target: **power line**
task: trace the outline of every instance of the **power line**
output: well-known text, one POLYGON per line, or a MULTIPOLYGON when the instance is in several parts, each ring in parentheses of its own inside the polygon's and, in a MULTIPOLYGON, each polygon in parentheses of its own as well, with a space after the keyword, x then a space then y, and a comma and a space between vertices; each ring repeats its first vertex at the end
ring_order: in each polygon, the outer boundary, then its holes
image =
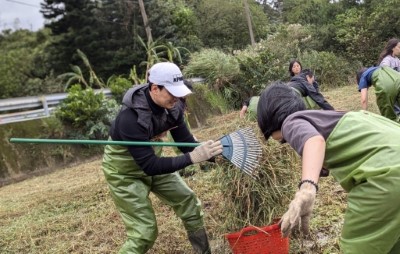
POLYGON ((13 0, 7 0, 5 1, 11 2, 22 5, 33 7, 37 8, 41 8, 40 6, 34 5, 24 2, 13 0))

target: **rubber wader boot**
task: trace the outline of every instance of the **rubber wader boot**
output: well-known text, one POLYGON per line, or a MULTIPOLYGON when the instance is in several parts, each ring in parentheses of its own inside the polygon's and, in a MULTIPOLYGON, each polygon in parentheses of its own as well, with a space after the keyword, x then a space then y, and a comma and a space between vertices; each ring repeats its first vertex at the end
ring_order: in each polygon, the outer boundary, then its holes
POLYGON ((194 232, 188 232, 188 237, 191 244, 196 254, 211 254, 211 252, 209 244, 207 235, 205 229, 200 229, 194 232))

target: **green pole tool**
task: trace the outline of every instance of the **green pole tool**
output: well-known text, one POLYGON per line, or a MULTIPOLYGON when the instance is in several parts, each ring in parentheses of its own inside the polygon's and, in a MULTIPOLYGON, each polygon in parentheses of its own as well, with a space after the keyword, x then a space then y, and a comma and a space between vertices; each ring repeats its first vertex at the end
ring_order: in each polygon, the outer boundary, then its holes
MULTIPOLYGON (((252 129, 250 128, 244 128, 224 136, 219 139, 223 147, 222 156, 224 157, 247 174, 253 177, 256 175, 255 170, 259 165, 259 161, 262 151, 261 147, 252 129)), ((130 141, 95 140, 77 140, 55 139, 43 139, 21 138, 11 138, 10 143, 35 143, 58 144, 76 144, 99 145, 112 145, 135 146, 165 146, 188 147, 196 147, 200 145, 200 143, 172 142, 152 142, 130 141)))

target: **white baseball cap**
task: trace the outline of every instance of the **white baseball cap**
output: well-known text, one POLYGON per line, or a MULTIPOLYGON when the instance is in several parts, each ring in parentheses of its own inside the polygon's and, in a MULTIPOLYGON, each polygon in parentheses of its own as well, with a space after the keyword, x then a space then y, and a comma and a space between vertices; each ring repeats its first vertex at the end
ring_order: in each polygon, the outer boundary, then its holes
POLYGON ((175 97, 183 97, 188 95, 192 93, 190 89, 184 84, 183 80, 183 76, 181 71, 178 66, 173 63, 169 62, 162 62, 154 65, 150 68, 149 73, 149 80, 151 83, 163 86, 175 97))

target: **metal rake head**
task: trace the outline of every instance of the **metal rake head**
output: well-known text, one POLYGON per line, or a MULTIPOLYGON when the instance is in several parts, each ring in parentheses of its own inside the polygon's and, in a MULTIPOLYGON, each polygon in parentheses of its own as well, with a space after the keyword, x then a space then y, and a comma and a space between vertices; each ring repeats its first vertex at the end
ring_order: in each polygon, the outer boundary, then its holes
POLYGON ((223 150, 222 155, 240 169, 247 174, 254 178, 256 178, 257 175, 255 171, 259 166, 259 161, 261 157, 262 151, 261 145, 258 141, 252 128, 248 127, 249 128, 240 129, 228 135, 226 135, 219 139, 223 146, 223 150))

